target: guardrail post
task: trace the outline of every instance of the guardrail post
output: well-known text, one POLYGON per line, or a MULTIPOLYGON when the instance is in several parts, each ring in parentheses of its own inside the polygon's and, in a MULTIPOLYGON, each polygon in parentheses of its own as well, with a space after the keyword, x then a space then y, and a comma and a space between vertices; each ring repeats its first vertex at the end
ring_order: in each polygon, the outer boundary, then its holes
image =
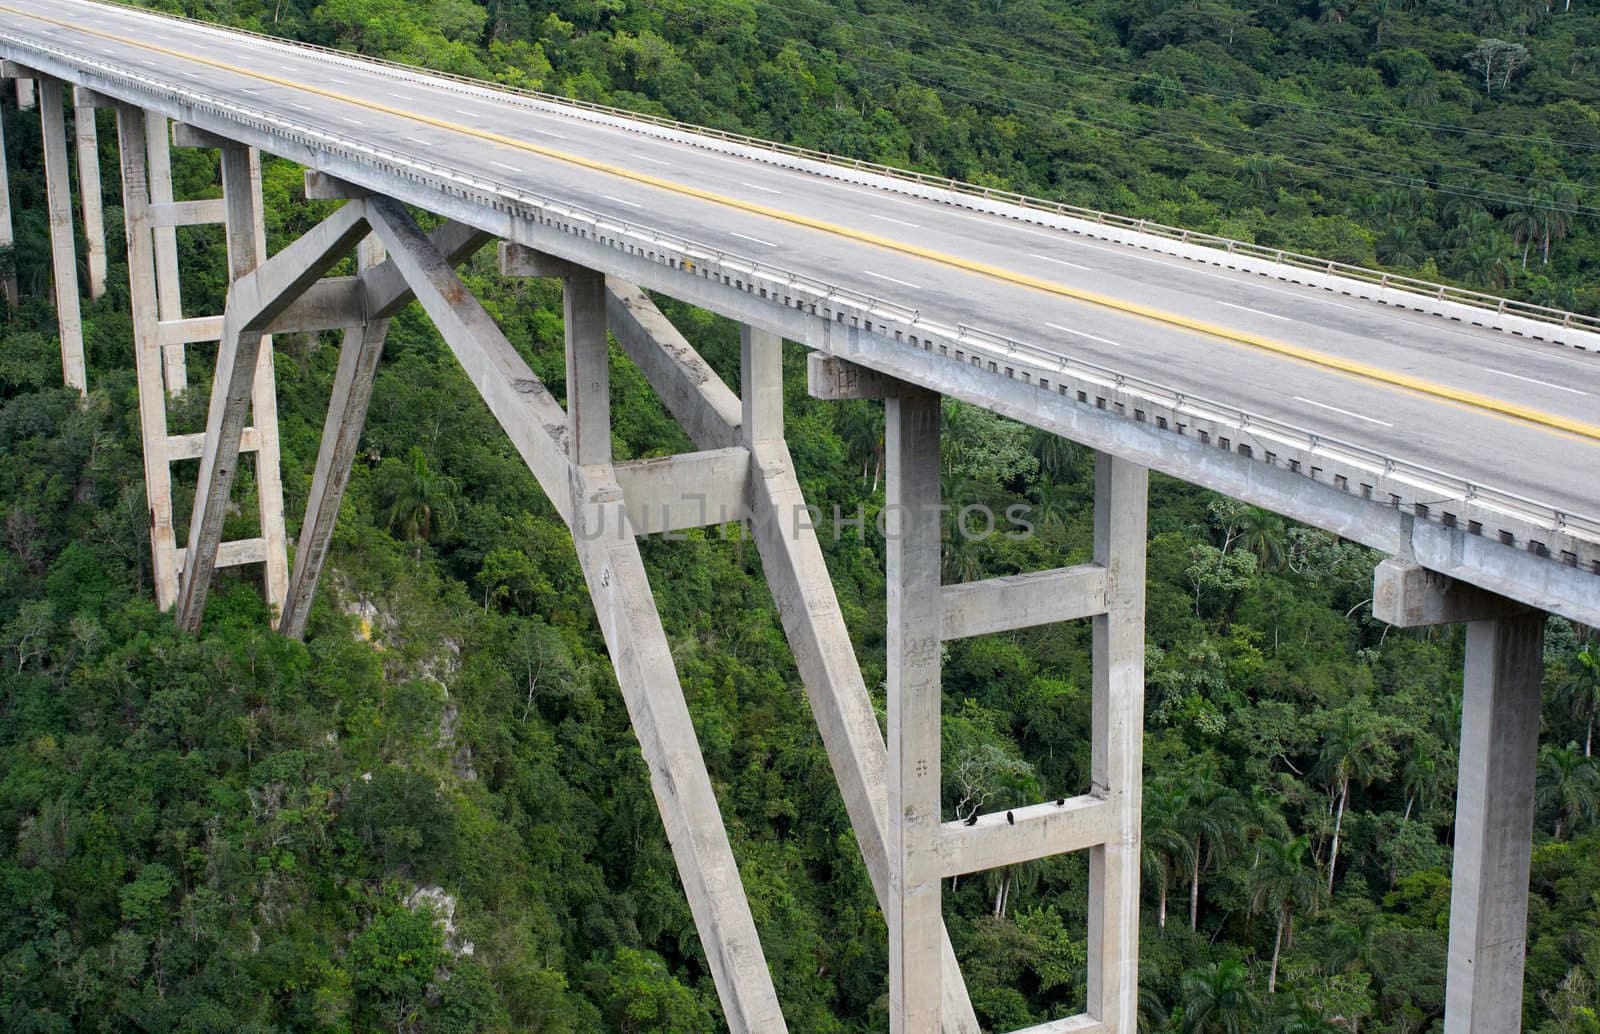
POLYGON ((87 385, 77 274, 76 251, 64 110, 64 86, 59 80, 43 79, 39 85, 40 114, 47 186, 47 205, 52 247, 55 298, 64 383, 85 393, 87 385))

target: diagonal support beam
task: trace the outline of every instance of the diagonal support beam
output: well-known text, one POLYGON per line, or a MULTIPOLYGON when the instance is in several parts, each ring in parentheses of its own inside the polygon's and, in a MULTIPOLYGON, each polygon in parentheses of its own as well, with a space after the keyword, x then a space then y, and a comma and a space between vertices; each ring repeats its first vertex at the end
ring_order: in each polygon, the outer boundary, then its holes
MULTIPOLYGON (((279 629, 289 638, 303 638, 312 601, 324 565, 366 417, 391 314, 415 298, 392 260, 362 270, 359 276, 349 279, 362 320, 346 327, 317 462, 279 629)), ((428 238, 449 265, 458 265, 482 247, 490 235, 459 223, 448 223, 428 238)))
POLYGON ((202 457, 176 614, 179 626, 194 632, 200 625, 221 538, 226 504, 236 475, 241 435, 251 402, 259 384, 257 374, 265 327, 366 235, 366 203, 351 202, 268 261, 259 265, 255 230, 261 197, 253 188, 251 155, 242 145, 222 150, 223 193, 229 205, 229 254, 234 279, 228 295, 208 417, 206 446, 202 457))
MULTIPOLYGON (((649 771, 654 793, 729 1027, 738 1034, 780 1034, 786 1029, 653 596, 609 452, 609 429, 592 424, 585 433, 591 463, 580 466, 569 461, 569 449, 575 440, 564 413, 440 254, 397 202, 376 198, 369 202, 372 227, 554 505, 568 522, 625 703, 649 771)), ((569 406, 597 422, 605 408, 593 395, 607 389, 599 364, 606 346, 603 297, 589 294, 569 301, 568 348, 591 352, 568 360, 584 376, 569 381, 569 406)))
POLYGON ((568 472, 566 415, 486 311, 464 287, 447 257, 431 242, 399 203, 383 197, 349 204, 367 204, 373 230, 388 249, 394 270, 406 281, 475 386, 564 521, 571 522, 571 502, 567 484, 568 472))
MULTIPOLYGON (((758 551, 872 883, 881 907, 888 893, 886 746, 815 534, 789 451, 782 440, 764 440, 753 445, 748 505, 758 551)), ((613 278, 608 283, 610 325, 617 342, 644 373, 668 409, 701 449, 719 448, 744 442, 742 402, 638 287, 613 278)), ((941 941, 942 1034, 976 1034, 980 1030, 947 934, 941 941)))

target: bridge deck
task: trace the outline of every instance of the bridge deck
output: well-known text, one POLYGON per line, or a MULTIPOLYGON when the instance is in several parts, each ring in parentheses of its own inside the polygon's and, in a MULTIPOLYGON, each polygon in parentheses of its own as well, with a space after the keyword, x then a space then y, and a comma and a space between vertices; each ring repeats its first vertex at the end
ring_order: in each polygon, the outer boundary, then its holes
MULTIPOLYGON (((975 327, 1075 360, 1095 363, 1579 515, 1600 513, 1600 356, 1316 289, 1288 284, 870 186, 786 168, 648 131, 388 68, 81 0, 0 0, 0 37, 31 41, 182 87, 293 125, 310 126, 515 189, 525 190, 912 309, 924 320, 975 327)), ((483 228, 503 228, 503 214, 484 209, 483 228)))

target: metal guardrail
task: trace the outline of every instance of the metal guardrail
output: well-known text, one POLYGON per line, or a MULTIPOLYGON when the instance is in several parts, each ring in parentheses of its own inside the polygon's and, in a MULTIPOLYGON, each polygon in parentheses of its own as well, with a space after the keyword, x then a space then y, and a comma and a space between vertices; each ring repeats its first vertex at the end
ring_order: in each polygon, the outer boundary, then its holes
MULTIPOLYGON (((258 109, 151 76, 81 56, 0 30, 0 41, 19 51, 48 55, 70 67, 94 70, 98 75, 194 110, 208 110, 222 119, 275 134, 293 144, 375 168, 384 174, 423 178, 464 199, 487 204, 513 202, 536 214, 551 213, 588 226, 593 236, 631 239, 630 247, 652 254, 674 252, 679 268, 708 276, 715 265, 720 277, 765 280, 796 295, 809 295, 811 305, 834 311, 845 306, 880 324, 896 324, 922 338, 941 338, 958 348, 982 351, 992 362, 1014 365, 1020 356, 1040 372, 1075 374, 1160 407, 1298 446, 1308 453, 1351 462, 1368 471, 1437 489, 1440 495, 1423 503, 1459 501, 1493 510, 1530 528, 1564 535, 1600 551, 1600 519, 1568 513, 1546 504, 1257 414, 997 334, 962 325, 952 327, 922 318, 920 311, 799 273, 533 192, 323 129, 318 125, 258 109)), ((27 57, 12 55, 20 64, 29 65, 27 57)))
POLYGON ((97 0, 153 16, 214 31, 240 35, 282 46, 307 50, 355 63, 529 99, 548 104, 597 113, 795 158, 819 162, 1051 214, 1068 217, 1317 273, 1344 277, 1385 289, 1392 288, 1504 315, 1513 315, 1570 329, 1581 329, 1600 334, 1600 317, 1588 315, 1369 268, 1036 197, 1009 190, 983 187, 956 179, 838 155, 597 103, 364 55, 251 30, 218 25, 198 19, 156 11, 130 0, 97 0))

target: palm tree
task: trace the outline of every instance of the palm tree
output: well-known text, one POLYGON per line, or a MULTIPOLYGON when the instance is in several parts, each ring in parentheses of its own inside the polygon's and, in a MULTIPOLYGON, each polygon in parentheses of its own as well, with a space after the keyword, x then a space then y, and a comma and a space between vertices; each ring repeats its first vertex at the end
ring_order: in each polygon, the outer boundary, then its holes
POLYGON ((985 874, 988 888, 994 894, 993 917, 1004 918, 1011 904, 1014 891, 1026 893, 1035 889, 1040 881, 1042 864, 1036 860, 990 869, 985 874))
POLYGON ((1295 913, 1313 913, 1320 907, 1322 899, 1321 882, 1315 870, 1307 866, 1305 857, 1309 846, 1308 838, 1301 836, 1288 841, 1269 839, 1261 843, 1260 861, 1253 871, 1250 907, 1253 914, 1270 912, 1276 919, 1275 941, 1268 988, 1269 994, 1274 993, 1286 927, 1290 929, 1295 913))
POLYGON ((432 472, 422 448, 413 446, 410 450, 406 462, 387 462, 380 471, 374 487, 390 531, 399 530, 404 537, 417 542, 417 560, 421 555, 421 543, 428 540, 434 533, 449 530, 456 517, 455 500, 457 488, 455 479, 432 472))
POLYGON ((1600 710, 1600 649, 1590 645, 1575 655, 1575 668, 1565 684, 1563 692, 1575 717, 1585 723, 1584 757, 1593 757, 1593 735, 1596 718, 1600 710))
POLYGON ((1344 1025, 1328 1016, 1324 1007, 1304 998, 1297 998, 1293 1007, 1283 1019, 1277 1029, 1277 1034, 1333 1034, 1347 1030, 1344 1025))
POLYGON ((870 479, 872 493, 876 493, 883 468, 884 452, 884 419, 882 407, 868 402, 855 402, 844 405, 839 412, 839 432, 845 444, 847 458, 853 465, 860 465, 862 483, 866 484, 870 479))
POLYGON ((1202 778, 1192 790, 1175 801, 1178 828, 1193 845, 1193 852, 1190 856, 1190 910, 1191 930, 1197 930, 1200 898, 1200 879, 1203 871, 1216 869, 1229 857, 1240 839, 1239 835, 1248 818, 1246 804, 1235 792, 1208 776, 1202 778))
POLYGON ((1532 244, 1540 235, 1542 221, 1536 211, 1530 206, 1520 206, 1505 216, 1503 222, 1504 228, 1510 235, 1515 244, 1521 247, 1521 269, 1526 272, 1528 253, 1532 244))
POLYGON ((1259 570, 1274 571, 1282 568, 1286 558, 1287 534, 1283 519, 1276 514, 1258 507, 1247 507, 1242 516, 1238 538, 1239 546, 1255 554, 1259 562, 1259 570))
POLYGON ((1341 840, 1342 822, 1348 802, 1352 783, 1363 789, 1388 773, 1391 751, 1365 717, 1347 710, 1336 727, 1329 733, 1322 752, 1320 763, 1337 798, 1337 807, 1328 870, 1328 894, 1332 893, 1341 840))
POLYGON ((1573 228, 1573 214, 1578 200, 1574 191, 1568 184, 1557 184, 1543 189, 1537 197, 1541 205, 1539 242, 1541 247, 1543 265, 1548 265, 1550 248, 1553 243, 1565 238, 1573 228))
POLYGON ((1180 794, 1158 792, 1144 807, 1142 820, 1141 855, 1142 872, 1147 882, 1152 882, 1158 887, 1158 928, 1164 931, 1167 919, 1167 907, 1169 890, 1180 874, 1189 872, 1193 863, 1194 845, 1185 833, 1178 816, 1184 799, 1180 794))
POLYGON ((1202 968, 1188 971, 1182 977, 1180 994, 1183 1004, 1182 1034, 1240 1034, 1253 1029, 1258 1010, 1258 1003, 1251 987, 1248 972, 1242 963, 1234 960, 1225 960, 1202 968))
POLYGON ((1414 228, 1406 222, 1389 223, 1374 243, 1376 257, 1383 265, 1405 267, 1419 267, 1426 261, 1427 250, 1414 228))
POLYGON ((1440 765, 1440 758, 1444 751, 1432 737, 1422 734, 1414 744, 1402 767, 1401 775, 1402 787, 1407 796, 1402 826, 1406 825, 1415 805, 1420 804, 1425 808, 1431 805, 1441 792, 1449 785, 1451 766, 1447 763, 1440 765))
POLYGON ((1540 810, 1554 810, 1557 817, 1554 833, 1557 840, 1562 839, 1564 830, 1570 832, 1581 822, 1592 821, 1600 811, 1600 767, 1593 758, 1583 756, 1574 742, 1564 747, 1547 746, 1541 749, 1537 768, 1536 805, 1540 810))
POLYGON ((1500 288, 1505 286, 1508 276, 1504 260, 1492 241, 1479 241, 1456 253, 1456 258, 1451 268, 1454 274, 1468 283, 1481 287, 1500 288))
POLYGON ((1078 448, 1071 440, 1042 429, 1033 428, 1030 437, 1030 450, 1039 462, 1040 473, 1053 483, 1061 482, 1071 473, 1079 454, 1078 448))

